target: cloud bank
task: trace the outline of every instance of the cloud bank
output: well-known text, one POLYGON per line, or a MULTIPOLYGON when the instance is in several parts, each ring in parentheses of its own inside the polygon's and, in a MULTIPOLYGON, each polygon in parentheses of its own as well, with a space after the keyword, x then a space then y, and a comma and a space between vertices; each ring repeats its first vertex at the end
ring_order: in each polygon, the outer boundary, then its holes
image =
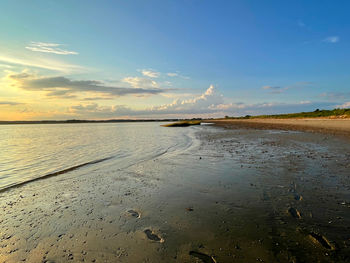
POLYGON ((212 84, 204 93, 191 99, 180 100, 178 99, 169 104, 151 107, 141 110, 135 110, 125 105, 105 106, 101 106, 95 103, 75 105, 69 108, 69 113, 79 118, 121 118, 125 117, 148 118, 165 118, 172 117, 176 118, 191 117, 222 117, 226 115, 233 116, 264 114, 287 113, 300 111, 306 108, 313 110, 321 105, 327 107, 330 105, 319 103, 315 105, 309 101, 301 101, 293 104, 275 103, 266 103, 246 104, 241 102, 231 103, 225 103, 224 98, 212 84))
POLYGON ((86 92, 113 97, 144 94, 152 95, 159 94, 166 91, 166 90, 151 86, 145 87, 147 86, 140 87, 135 84, 135 86, 130 88, 124 87, 107 86, 103 82, 95 80, 72 80, 66 77, 61 76, 55 77, 39 77, 23 72, 25 73, 11 74, 7 76, 8 79, 15 83, 15 85, 24 90, 37 91, 47 91, 46 95, 62 98, 70 98, 75 96, 82 92, 86 92))

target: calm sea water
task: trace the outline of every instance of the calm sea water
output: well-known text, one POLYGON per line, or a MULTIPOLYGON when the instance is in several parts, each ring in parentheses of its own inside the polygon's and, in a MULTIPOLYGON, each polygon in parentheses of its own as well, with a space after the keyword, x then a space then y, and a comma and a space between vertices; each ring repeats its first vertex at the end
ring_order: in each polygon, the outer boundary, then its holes
POLYGON ((161 127, 159 123, 100 123, 96 124, 63 124, 7 125, 0 126, 0 190, 36 178, 93 162, 89 165, 98 165, 98 161, 108 157, 107 162, 114 162, 116 166, 124 167, 129 166, 139 161, 150 159, 162 154, 184 149, 190 146, 193 140, 194 127, 182 128, 169 128, 161 127))

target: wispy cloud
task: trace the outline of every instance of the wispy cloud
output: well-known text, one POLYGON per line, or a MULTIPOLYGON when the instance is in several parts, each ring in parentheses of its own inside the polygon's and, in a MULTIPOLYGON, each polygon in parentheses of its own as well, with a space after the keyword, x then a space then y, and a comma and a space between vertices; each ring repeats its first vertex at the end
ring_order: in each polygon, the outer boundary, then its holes
POLYGON ((92 101, 107 100, 112 100, 113 98, 114 97, 110 97, 106 96, 108 97, 87 97, 82 99, 85 101, 92 101))
POLYGON ((179 75, 178 73, 170 72, 166 74, 168 75, 167 76, 171 77, 175 77, 179 75))
POLYGON ((32 40, 29 45, 25 47, 27 49, 36 52, 51 53, 61 55, 76 55, 79 53, 78 52, 66 50, 61 48, 61 47, 66 45, 54 43, 37 42, 33 42, 32 40))
POLYGON ((154 80, 146 78, 136 77, 126 77, 122 79, 122 82, 130 84, 132 87, 137 88, 158 88, 159 86, 159 84, 154 80))
POLYGON ((270 86, 272 85, 263 86, 262 89, 267 91, 272 94, 280 94, 290 89, 301 89, 310 88, 315 84, 312 82, 305 81, 301 82, 297 82, 293 84, 287 86, 281 87, 283 86, 270 86))
POLYGON ((182 75, 179 71, 174 72, 162 73, 158 71, 151 69, 144 69, 140 70, 137 70, 142 73, 143 76, 151 78, 158 78, 162 76, 163 75, 165 75, 172 78, 176 77, 184 79, 190 79, 190 77, 182 75))
POLYGON ((263 87, 262 88, 262 89, 267 90, 271 93, 275 94, 279 94, 282 93, 288 89, 288 87, 272 86, 265 86, 263 87))
POLYGON ((340 40, 341 39, 337 36, 330 36, 326 38, 321 41, 328 43, 334 43, 332 44, 339 42, 340 40))
POLYGON ((10 101, 0 101, 0 106, 3 105, 9 106, 22 105, 23 103, 16 102, 10 101))
POLYGON ((329 100, 343 100, 343 101, 347 99, 350 99, 350 92, 327 92, 320 94, 320 96, 325 98, 329 100))
POLYGON ((130 88, 110 86, 105 85, 103 82, 95 80, 73 80, 62 76, 54 77, 39 77, 24 72, 17 74, 10 74, 6 77, 11 81, 13 81, 15 85, 22 89, 26 90, 37 91, 47 91, 47 96, 64 98, 75 96, 82 92, 85 92, 115 97, 119 96, 134 95, 145 94, 152 95, 161 93, 166 91, 166 90, 154 87, 152 88, 146 88, 134 87, 130 88))
POLYGON ((0 64, 0 68, 4 68, 9 69, 13 68, 13 66, 5 64, 0 64))
POLYGON ((184 79, 191 79, 189 78, 191 77, 185 76, 181 74, 177 71, 178 72, 172 72, 166 73, 167 76, 172 77, 178 77, 184 79))
POLYGON ((149 77, 152 78, 156 78, 160 77, 161 73, 151 69, 142 69, 144 70, 140 70, 143 76, 149 77))
POLYGON ((44 69, 61 72, 64 73, 73 73, 80 72, 88 70, 87 69, 81 66, 70 64, 60 61, 51 59, 43 58, 32 56, 18 56, 0 55, 0 61, 11 67, 12 65, 16 65, 28 67, 32 67, 44 69))

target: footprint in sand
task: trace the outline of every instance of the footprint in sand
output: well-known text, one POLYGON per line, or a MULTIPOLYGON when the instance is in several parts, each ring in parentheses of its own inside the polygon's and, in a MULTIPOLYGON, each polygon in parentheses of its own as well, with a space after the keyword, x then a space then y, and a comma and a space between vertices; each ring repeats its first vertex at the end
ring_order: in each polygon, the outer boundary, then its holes
POLYGON ((162 238, 151 230, 150 229, 146 229, 145 231, 144 229, 144 232, 149 240, 162 243, 164 242, 164 239, 162 238))
POLYGON ((309 236, 314 243, 317 243, 323 247, 330 250, 334 250, 335 248, 327 239, 327 238, 317 233, 313 232, 312 231, 309 235, 309 236))
POLYGON ((134 210, 130 210, 126 211, 128 212, 130 216, 137 218, 141 218, 141 213, 138 212, 134 210))
POLYGON ((288 211, 292 216, 293 217, 299 219, 301 219, 301 215, 299 211, 296 209, 292 207, 291 206, 288 210, 288 211))
POLYGON ((201 262, 208 263, 216 263, 216 259, 215 261, 214 257, 207 255, 203 253, 194 251, 190 251, 189 254, 190 255, 195 257, 201 260, 203 261, 201 262))
POLYGON ((300 201, 304 198, 302 196, 296 193, 294 195, 294 199, 298 201, 300 201))

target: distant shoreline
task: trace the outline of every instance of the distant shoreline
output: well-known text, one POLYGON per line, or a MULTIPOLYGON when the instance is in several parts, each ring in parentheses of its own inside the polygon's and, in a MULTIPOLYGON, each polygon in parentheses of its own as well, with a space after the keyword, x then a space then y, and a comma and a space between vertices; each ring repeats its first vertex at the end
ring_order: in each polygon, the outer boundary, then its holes
POLYGON ((135 120, 131 119, 123 120, 117 120, 111 119, 113 120, 51 120, 31 121, 0 121, 0 125, 27 124, 67 124, 88 123, 115 123, 136 122, 170 122, 179 121, 183 119, 163 119, 157 120, 153 119, 147 120, 135 120))
MULTIPOLYGON (((252 116, 248 115, 240 117, 235 117, 225 116, 225 118, 210 118, 205 120, 216 121, 229 121, 254 120, 253 123, 256 120, 284 120, 301 119, 305 120, 310 119, 350 119, 350 108, 348 109, 344 109, 322 110, 317 109, 311 112, 304 112, 284 114, 268 115, 262 115, 252 116)), ((159 122, 196 121, 200 121, 205 119, 203 118, 168 118, 164 119, 118 119, 96 120, 81 120, 77 119, 61 120, 50 120, 28 121, 0 121, 0 125, 13 124, 49 124, 72 123, 109 123, 132 122, 159 122)))

